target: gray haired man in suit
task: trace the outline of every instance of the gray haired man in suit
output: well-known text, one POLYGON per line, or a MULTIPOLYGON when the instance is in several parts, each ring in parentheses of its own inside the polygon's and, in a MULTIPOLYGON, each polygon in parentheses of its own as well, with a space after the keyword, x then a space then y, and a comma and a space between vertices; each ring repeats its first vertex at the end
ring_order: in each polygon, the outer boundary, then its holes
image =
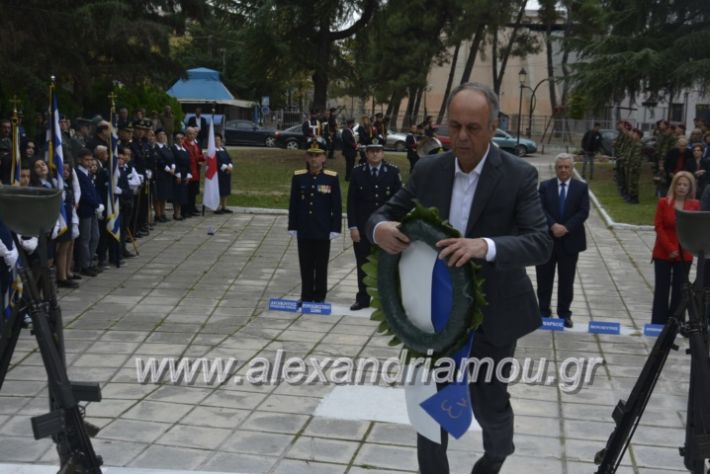
MULTIPOLYGON (((538 175, 536 169, 524 160, 499 150, 491 141, 496 131, 499 108, 497 96, 488 86, 475 83, 465 83, 452 90, 448 105, 448 120, 452 151, 420 159, 407 184, 368 220, 368 232, 373 242, 388 253, 395 254, 407 249, 410 239, 398 229, 398 222, 414 205, 415 198, 426 207, 436 207, 441 215, 460 231, 463 237, 442 240, 436 244, 441 249, 440 256, 451 266, 462 266, 473 259, 482 266, 481 275, 488 304, 483 308, 484 322, 477 332, 470 357, 479 358, 491 357, 495 363, 514 355, 517 339, 533 331, 542 324, 534 290, 524 267, 545 263, 551 254, 552 244, 537 189, 538 175)), ((499 472, 506 457, 513 453, 513 415, 506 384, 495 377, 490 381, 471 381, 469 386, 474 415, 483 430, 484 455, 474 465, 472 474, 494 474, 499 472)), ((440 444, 418 434, 417 447, 420 472, 442 474, 449 473, 446 433, 442 430, 440 444)))

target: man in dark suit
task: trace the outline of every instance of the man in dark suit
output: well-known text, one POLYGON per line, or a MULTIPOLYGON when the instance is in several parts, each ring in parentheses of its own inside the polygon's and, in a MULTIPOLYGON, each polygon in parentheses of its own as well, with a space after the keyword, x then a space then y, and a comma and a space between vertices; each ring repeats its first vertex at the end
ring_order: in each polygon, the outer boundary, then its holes
POLYGON ((358 290, 355 303, 349 308, 354 311, 369 307, 370 299, 364 280, 365 274, 362 267, 366 262, 371 249, 371 244, 367 237, 366 230, 367 221, 370 215, 401 188, 401 179, 398 167, 385 162, 383 144, 370 144, 366 149, 367 163, 358 166, 353 170, 348 192, 347 208, 348 224, 357 262, 358 290))
POLYGON ((342 152, 344 156, 346 164, 345 181, 349 181, 355 162, 355 157, 356 159, 358 145, 353 132, 354 119, 350 118, 346 122, 346 126, 343 130, 342 135, 342 152))
MULTIPOLYGON (((395 254, 407 249, 410 239, 398 229, 398 222, 414 205, 414 198, 426 207, 435 207, 464 237, 441 240, 437 245, 441 249, 440 257, 451 265, 462 266, 473 259, 482 265, 483 288, 488 304, 482 309, 484 320, 477 332, 470 356, 477 358, 490 357, 496 365, 506 357, 513 357, 517 339, 539 328, 541 322, 534 290, 525 270, 526 266, 544 263, 549 257, 552 245, 537 191, 537 170, 521 159, 501 151, 490 143, 496 130, 499 107, 497 96, 488 86, 465 82, 452 91, 447 109, 452 151, 419 160, 407 184, 389 201, 372 215, 368 222, 368 235, 385 251, 395 254)), ((490 381, 476 380, 469 383, 474 415, 482 428, 485 454, 474 464, 473 474, 498 473, 506 457, 513 453, 513 414, 506 383, 495 377, 490 381)), ((422 474, 447 474, 449 470, 446 453, 447 435, 442 429, 440 443, 418 434, 417 444, 419 467, 422 474)))
POLYGON ((569 328, 573 326, 570 308, 573 298, 573 286, 579 252, 586 250, 586 238, 584 224, 589 214, 589 196, 587 183, 572 179, 573 157, 567 154, 561 154, 556 157, 555 166, 556 177, 541 183, 539 191, 542 204, 554 245, 552 255, 547 262, 536 267, 537 285, 537 292, 541 315, 547 318, 551 316, 550 304, 556 267, 559 276, 558 281, 557 315, 564 320, 564 326, 569 328))

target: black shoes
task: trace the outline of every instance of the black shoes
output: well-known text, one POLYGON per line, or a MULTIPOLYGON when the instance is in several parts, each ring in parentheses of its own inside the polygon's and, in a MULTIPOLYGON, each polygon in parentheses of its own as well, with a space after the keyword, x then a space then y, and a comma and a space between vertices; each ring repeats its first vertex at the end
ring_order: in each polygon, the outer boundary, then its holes
POLYGON ((222 211, 224 213, 228 214, 232 214, 233 212, 233 211, 227 208, 223 208, 222 211))
POLYGON ((570 316, 567 317, 561 317, 562 320, 563 318, 563 323, 565 328, 571 328, 573 327, 573 323, 570 316))
POLYGON ((471 474, 498 474, 500 471, 505 460, 505 458, 501 459, 492 457, 485 453, 475 464, 472 469, 471 474))
POLYGON ((63 288, 70 288, 74 289, 79 287, 78 283, 70 279, 66 279, 68 280, 57 280, 57 286, 63 288))
POLYGON ((86 269, 82 269, 80 273, 85 276, 94 277, 98 276, 97 275, 97 273, 93 270, 90 268, 84 268, 86 269))
POLYGON ((369 307, 369 304, 364 304, 358 301, 357 301, 349 307, 351 311, 356 311, 361 309, 369 307))

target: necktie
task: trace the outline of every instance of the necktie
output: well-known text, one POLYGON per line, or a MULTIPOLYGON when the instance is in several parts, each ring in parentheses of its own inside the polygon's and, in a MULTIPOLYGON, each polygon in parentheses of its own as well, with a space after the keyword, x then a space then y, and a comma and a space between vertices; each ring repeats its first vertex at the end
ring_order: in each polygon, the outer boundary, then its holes
POLYGON ((565 184, 564 182, 560 184, 559 203, 560 214, 560 218, 563 218, 564 214, 564 210, 566 195, 566 182, 565 184))
POLYGON ((371 168, 371 176, 374 178, 378 177, 377 176, 377 168, 373 168, 375 167, 371 168))

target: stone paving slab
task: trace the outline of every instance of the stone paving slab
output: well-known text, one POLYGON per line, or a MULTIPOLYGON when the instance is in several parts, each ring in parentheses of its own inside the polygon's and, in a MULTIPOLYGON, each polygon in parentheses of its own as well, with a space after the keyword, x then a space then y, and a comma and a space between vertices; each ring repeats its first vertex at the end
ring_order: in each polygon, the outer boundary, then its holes
MULTIPOLYGON (((377 335, 375 322, 348 310, 357 288, 352 248, 347 239, 335 240, 331 247, 329 302, 334 304, 334 315, 324 316, 266 311, 269 297, 297 298, 300 288, 295 242, 287 236, 284 212, 247 212, 224 216, 208 216, 158 225, 148 238, 140 240, 140 254, 120 269, 109 269, 95 279, 84 278, 80 289, 60 292, 71 379, 96 381, 102 385, 103 401, 86 406, 87 419, 102 428, 93 446, 104 458, 109 474, 158 474, 153 469, 255 473, 387 473, 416 471, 415 432, 407 425, 366 420, 352 421, 315 416, 316 410, 334 387, 326 384, 295 385, 284 382, 260 385, 234 382, 234 376, 246 377, 251 363, 259 357, 272 361, 279 355, 309 357, 396 358, 400 350, 388 347, 388 338, 377 335), (219 384, 199 379, 193 383, 137 382, 137 361, 166 357, 236 358, 230 377, 219 384), (208 226, 215 227, 215 236, 207 235, 208 226)), ((627 397, 655 340, 647 337, 538 332, 519 340, 517 357, 544 357, 549 363, 544 375, 556 375, 563 361, 570 357, 603 357, 592 383, 571 394, 556 383, 548 385, 512 384, 512 401, 516 414, 516 453, 507 460, 502 472, 594 473, 592 459, 612 431, 611 413, 618 400, 627 397)), ((591 320, 614 321, 638 330, 649 320, 654 276, 650 258, 654 232, 625 229, 608 230, 595 211, 587 222, 589 249, 580 255, 575 290, 574 319, 579 326, 591 320)), ((29 333, 22 334, 7 379, 0 394, 0 472, 46 473, 53 469, 40 464, 57 464, 56 451, 49 440, 32 440, 28 418, 45 412, 48 405, 41 358, 29 333)), ((682 350, 671 355, 619 473, 661 473, 683 471, 676 447, 682 445, 689 360, 682 350)), ((449 450, 452 473, 466 473, 482 451, 480 432, 471 431, 458 440, 451 440, 449 450)), ((551 176, 550 155, 531 159, 543 178, 551 176)))

